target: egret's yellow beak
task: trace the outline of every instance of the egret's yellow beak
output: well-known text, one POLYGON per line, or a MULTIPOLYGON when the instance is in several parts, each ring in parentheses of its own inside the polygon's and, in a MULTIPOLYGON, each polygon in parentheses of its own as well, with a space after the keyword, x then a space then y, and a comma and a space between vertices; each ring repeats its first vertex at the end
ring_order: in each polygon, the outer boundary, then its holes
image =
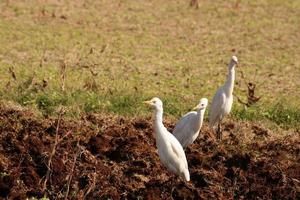
POLYGON ((148 101, 144 101, 143 103, 150 105, 152 105, 152 101, 150 100, 148 101))
POLYGON ((194 107, 193 110, 198 110, 199 109, 199 105, 198 105, 194 107))

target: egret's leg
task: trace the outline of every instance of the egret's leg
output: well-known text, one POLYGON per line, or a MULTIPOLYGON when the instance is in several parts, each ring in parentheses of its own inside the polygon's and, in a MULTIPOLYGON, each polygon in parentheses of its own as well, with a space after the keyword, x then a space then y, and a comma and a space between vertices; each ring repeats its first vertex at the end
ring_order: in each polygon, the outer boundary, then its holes
POLYGON ((173 193, 175 188, 174 183, 175 176, 173 176, 171 180, 171 192, 170 197, 171 195, 171 199, 173 199, 173 193))
POLYGON ((221 126, 221 122, 220 120, 218 124, 217 135, 217 139, 220 140, 222 139, 221 126))
POLYGON ((192 191, 194 190, 193 187, 194 186, 190 183, 192 182, 184 182, 185 186, 192 191))

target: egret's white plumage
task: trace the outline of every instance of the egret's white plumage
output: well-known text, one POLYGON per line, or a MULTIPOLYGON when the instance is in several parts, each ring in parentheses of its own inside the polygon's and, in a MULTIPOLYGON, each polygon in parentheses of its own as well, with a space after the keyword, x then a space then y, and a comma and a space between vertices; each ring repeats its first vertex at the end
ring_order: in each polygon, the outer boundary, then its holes
POLYGON ((155 110, 155 120, 154 125, 155 129, 156 145, 158 149, 158 153, 161 161, 166 168, 170 171, 183 178, 184 180, 189 181, 190 177, 187 160, 184 151, 182 147, 176 138, 164 127, 162 119, 163 115, 163 106, 162 102, 159 98, 156 97, 144 103, 150 104, 155 110))
POLYGON ((209 123, 210 127, 214 129, 215 132, 217 128, 217 138, 221 140, 220 126, 221 122, 224 117, 230 113, 233 101, 233 92, 235 76, 235 66, 237 65, 238 61, 237 57, 233 56, 228 66, 228 72, 227 79, 224 85, 219 88, 216 93, 212 101, 211 109, 210 110, 209 123))
POLYGON ((175 136, 182 146, 184 148, 191 144, 195 141, 199 134, 203 122, 205 110, 207 106, 208 102, 207 98, 202 98, 197 106, 194 109, 197 111, 192 111, 183 116, 176 125, 173 132, 174 136, 175 136))

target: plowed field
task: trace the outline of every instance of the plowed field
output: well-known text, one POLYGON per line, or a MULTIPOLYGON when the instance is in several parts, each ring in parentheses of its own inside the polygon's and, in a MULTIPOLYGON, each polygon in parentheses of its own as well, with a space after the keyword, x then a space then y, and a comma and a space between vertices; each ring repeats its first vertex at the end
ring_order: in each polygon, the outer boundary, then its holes
MULTIPOLYGON (((88 115, 76 121, 68 120, 63 117, 51 118, 39 118, 29 111, 1 106, 0 113, 0 196, 5 199, 24 199, 28 197, 41 197, 45 196, 52 199, 181 199, 300 199, 300 147, 299 132, 295 131, 280 135, 258 125, 247 123, 227 121, 224 128, 224 140, 218 143, 212 138, 206 123, 201 131, 201 136, 186 151, 191 177, 191 181, 187 183, 167 171, 160 163, 155 144, 153 134, 151 118, 126 118, 118 116, 88 115)), ((170 132, 174 126, 174 121, 164 121, 170 132)))

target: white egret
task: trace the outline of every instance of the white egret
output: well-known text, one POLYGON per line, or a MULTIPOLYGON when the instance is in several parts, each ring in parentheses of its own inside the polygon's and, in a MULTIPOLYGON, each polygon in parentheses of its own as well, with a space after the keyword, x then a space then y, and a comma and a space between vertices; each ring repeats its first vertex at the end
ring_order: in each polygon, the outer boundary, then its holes
POLYGON ((154 126, 156 141, 156 145, 158 149, 158 153, 161 161, 166 168, 170 171, 183 178, 184 180, 189 181, 190 177, 187 160, 184 151, 182 147, 176 138, 164 127, 162 117, 163 119, 163 103, 159 98, 155 97, 148 101, 143 102, 152 106, 155 110, 155 119, 154 126))
POLYGON ((195 111, 188 112, 187 114, 182 117, 176 125, 173 132, 174 136, 175 136, 182 146, 184 148, 191 144, 195 141, 198 136, 203 123, 204 115, 208 102, 207 98, 202 98, 199 103, 194 109, 195 111))
POLYGON ((217 131, 217 139, 221 139, 221 122, 224 117, 230 113, 233 101, 233 93, 235 77, 235 66, 237 65, 238 61, 238 60, 236 56, 232 56, 231 60, 228 66, 228 72, 227 79, 224 85, 218 89, 212 101, 212 103, 210 111, 209 121, 209 125, 216 133, 217 131))

